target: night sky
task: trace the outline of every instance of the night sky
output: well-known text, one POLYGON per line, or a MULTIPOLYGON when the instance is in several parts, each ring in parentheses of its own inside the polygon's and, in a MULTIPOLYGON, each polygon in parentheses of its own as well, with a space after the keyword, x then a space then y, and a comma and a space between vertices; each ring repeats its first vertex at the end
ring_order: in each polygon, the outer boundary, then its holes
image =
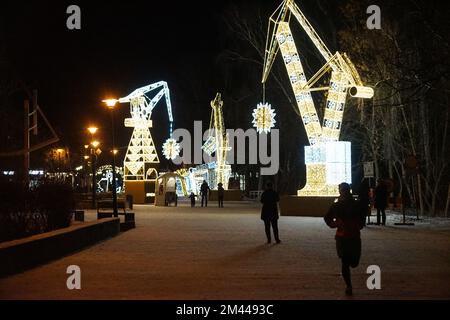
MULTIPOLYGON (((126 95, 136 88, 161 80, 167 81, 170 88, 176 127, 182 125, 186 114, 209 121, 209 102, 220 87, 220 79, 215 78, 216 58, 223 48, 224 42, 220 37, 223 32, 223 13, 232 1, 216 1, 212 4, 200 1, 178 2, 170 1, 92 1, 76 2, 81 8, 82 25, 80 30, 73 31, 66 28, 66 7, 75 2, 61 1, 40 1, 26 2, 14 1, 7 4, 2 2, 1 18, 2 40, 7 52, 7 57, 18 75, 28 86, 39 90, 39 103, 65 141, 70 144, 83 139, 84 127, 90 123, 109 126, 108 115, 100 101, 106 97, 118 97, 126 95), (193 77, 201 79, 205 86, 201 96, 195 102, 191 94, 191 81, 193 77), (192 110, 185 111, 187 105, 192 110)), ((166 105, 162 100, 154 112, 155 131, 162 125, 167 125, 166 105)), ((118 130, 119 142, 124 146, 127 142, 131 129, 118 130)), ((129 111, 128 105, 122 104, 117 119, 119 125, 129 111)))
MULTIPOLYGON (((161 80, 167 81, 170 89, 174 118, 174 128, 192 128, 194 120, 203 120, 204 130, 208 128, 210 117, 210 102, 218 91, 223 93, 226 128, 251 128, 251 111, 261 99, 260 67, 251 66, 248 70, 240 67, 229 68, 221 58, 224 51, 234 44, 236 36, 230 31, 225 22, 230 11, 237 10, 244 19, 253 20, 260 14, 266 24, 270 15, 281 1, 252 0, 244 1, 211 1, 2 1, 0 5, 0 36, 3 53, 16 76, 30 89, 36 88, 39 92, 39 103, 61 138, 59 146, 70 146, 73 152, 81 149, 89 140, 85 128, 92 123, 100 127, 100 139, 105 146, 111 142, 109 113, 100 100, 110 97, 122 97, 139 87, 161 80), (81 7, 81 30, 67 30, 66 25, 67 16, 66 8, 73 3, 81 7), (245 97, 240 103, 231 104, 231 94, 235 100, 245 97), (248 78, 248 73, 254 74, 253 78, 248 78)), ((324 19, 324 3, 330 2, 309 0, 298 3, 327 42, 327 31, 333 31, 333 21, 324 19)), ((159 148, 168 135, 168 120, 165 102, 161 100, 152 114, 153 126, 151 132, 159 148)), ((129 106, 122 103, 116 112, 116 144, 124 153, 133 129, 123 127, 123 119, 129 116, 129 106)), ((299 149, 307 142, 300 120, 288 105, 285 125, 295 127, 298 133, 299 149)), ((329 42, 330 50, 335 51, 335 43, 329 42)), ((304 35, 297 41, 306 41, 304 35)), ((16 107, 22 107, 19 99, 16 107)), ((278 118, 278 124, 282 123, 283 119, 278 118)))

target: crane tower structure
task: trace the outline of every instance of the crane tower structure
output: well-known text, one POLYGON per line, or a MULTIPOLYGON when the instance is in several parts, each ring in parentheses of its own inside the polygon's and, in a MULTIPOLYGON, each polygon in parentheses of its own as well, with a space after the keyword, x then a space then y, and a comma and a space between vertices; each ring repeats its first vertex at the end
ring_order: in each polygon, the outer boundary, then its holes
POLYGON ((355 67, 346 54, 337 52, 333 55, 293 0, 284 0, 270 18, 266 44, 262 81, 263 85, 267 80, 277 54, 280 50, 288 74, 298 108, 310 145, 305 147, 305 160, 307 175, 306 184, 304 188, 298 191, 298 196, 333 196, 337 194, 337 185, 342 182, 351 183, 351 146, 349 142, 339 140, 345 106, 348 95, 357 98, 371 98, 374 93, 372 88, 364 86, 355 67), (326 62, 308 81, 305 74, 300 56, 294 41, 290 26, 291 16, 295 18, 326 62), (325 109, 322 124, 319 118, 311 93, 315 91, 326 91, 327 96, 325 109), (329 86, 318 86, 318 81, 331 72, 329 86))
POLYGON ((210 184, 212 188, 217 188, 218 183, 222 183, 224 189, 228 189, 228 182, 231 172, 231 167, 227 162, 227 152, 230 150, 228 142, 228 137, 225 131, 225 127, 223 117, 223 110, 222 112, 223 103, 220 93, 217 93, 214 100, 211 101, 211 106, 212 110, 209 131, 210 134, 201 148, 208 154, 211 155, 215 152, 216 160, 210 165, 214 170, 214 174, 210 179, 210 184))
POLYGON ((166 82, 160 80, 159 82, 137 89, 125 97, 118 99, 122 103, 130 103, 130 108, 131 118, 126 118, 124 122, 125 126, 134 128, 127 150, 124 161, 124 180, 147 180, 157 176, 157 171, 154 165, 160 162, 154 142, 149 129, 152 125, 151 115, 153 110, 164 95, 166 103, 170 125, 169 129, 171 137, 173 120, 170 96, 170 92, 166 82), (148 94, 156 89, 160 89, 153 98, 149 98, 148 94))

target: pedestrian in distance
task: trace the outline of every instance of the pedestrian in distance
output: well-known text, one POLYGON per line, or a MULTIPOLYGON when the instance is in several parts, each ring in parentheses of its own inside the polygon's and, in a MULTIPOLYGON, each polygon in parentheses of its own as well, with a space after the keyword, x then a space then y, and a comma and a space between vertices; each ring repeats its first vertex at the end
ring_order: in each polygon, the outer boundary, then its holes
POLYGON ((210 189, 206 180, 203 180, 203 182, 200 189, 201 197, 201 206, 202 208, 205 204, 205 207, 207 207, 208 200, 208 196, 210 189))
POLYGON ((378 179, 378 181, 377 185, 375 189, 375 207, 377 210, 377 225, 380 225, 380 219, 383 226, 386 224, 386 215, 385 210, 387 206, 388 202, 387 200, 388 196, 388 192, 387 187, 383 180, 382 179, 378 179))
POLYGON ((189 197, 191 202, 191 207, 195 207, 196 200, 196 196, 192 191, 189 197))
MULTIPOLYGON (((361 183, 358 196, 358 200, 362 210, 365 210, 367 218, 367 223, 370 223, 371 208, 370 197, 369 195, 370 191, 369 185, 367 180, 366 179, 361 183)), ((364 227, 366 224, 366 219, 364 219, 364 227)))
POLYGON ((273 190, 273 185, 269 182, 267 185, 266 190, 262 193, 261 198, 261 203, 263 204, 261 214, 261 220, 264 221, 266 237, 267 237, 267 243, 271 244, 271 227, 272 227, 275 240, 278 245, 282 241, 279 239, 278 222, 279 217, 278 208, 279 196, 277 192, 273 190))
POLYGON ((346 286, 345 295, 353 295, 350 268, 356 268, 359 264, 361 253, 361 242, 360 231, 363 227, 366 214, 359 203, 353 197, 350 191, 350 185, 342 182, 339 186, 339 196, 338 201, 332 204, 324 218, 326 224, 331 228, 337 228, 335 237, 337 254, 341 261, 341 271, 346 286))
POLYGON ((219 208, 223 208, 224 195, 225 191, 222 183, 218 183, 218 204, 219 208))

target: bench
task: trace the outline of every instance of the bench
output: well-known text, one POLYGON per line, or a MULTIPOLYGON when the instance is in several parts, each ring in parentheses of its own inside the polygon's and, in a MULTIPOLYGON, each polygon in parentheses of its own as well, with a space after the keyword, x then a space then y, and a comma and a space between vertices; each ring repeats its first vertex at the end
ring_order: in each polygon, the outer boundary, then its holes
MULTIPOLYGON (((132 212, 127 212, 126 203, 125 201, 118 200, 117 203, 118 215, 124 215, 124 224, 121 223, 121 229, 129 229, 135 227, 135 214, 132 212)), ((114 216, 113 207, 113 200, 102 200, 97 202, 97 219, 110 218, 114 216)))

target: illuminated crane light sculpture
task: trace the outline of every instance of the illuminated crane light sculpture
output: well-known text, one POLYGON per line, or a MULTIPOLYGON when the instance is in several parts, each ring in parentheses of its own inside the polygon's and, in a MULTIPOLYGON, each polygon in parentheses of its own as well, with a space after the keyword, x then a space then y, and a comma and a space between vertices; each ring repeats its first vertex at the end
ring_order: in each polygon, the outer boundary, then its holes
POLYGON ((276 114, 269 103, 259 103, 253 111, 253 124, 256 128, 258 133, 268 133, 275 125, 275 116, 276 114))
POLYGON ((344 109, 348 92, 351 97, 364 98, 371 98, 374 93, 372 88, 364 86, 354 65, 346 55, 336 52, 333 56, 304 15, 293 0, 284 0, 270 18, 266 46, 262 81, 263 85, 266 81, 278 51, 280 51, 285 65, 310 145, 305 147, 305 159, 307 175, 307 181, 305 187, 297 192, 299 196, 333 196, 337 194, 337 185, 342 182, 351 183, 351 147, 350 142, 338 141, 342 124, 344 109), (294 16, 327 63, 308 80, 307 79, 289 25, 292 15, 294 16), (323 122, 321 124, 310 92, 328 90, 323 122), (313 87, 327 72, 331 72, 330 85, 326 87, 313 87))
MULTIPOLYGON (((149 129, 152 125, 151 115, 153 110, 162 97, 165 96, 166 103, 170 125, 170 138, 167 140, 172 140, 172 126, 173 120, 169 89, 166 82, 160 80, 159 82, 137 89, 127 96, 119 99, 120 103, 130 103, 130 108, 131 118, 125 119, 125 126, 134 128, 124 160, 124 180, 128 181, 133 180, 152 180, 156 178, 158 174, 154 164, 159 164, 159 158, 149 129), (158 88, 159 90, 156 95, 152 98, 147 95, 158 88)), ((173 148, 169 154, 175 158, 178 154, 176 154, 177 149, 179 153, 179 145, 176 149, 177 142, 171 144, 173 148)))
POLYGON ((228 142, 228 137, 225 131, 222 108, 224 103, 221 99, 221 94, 217 92, 215 99, 210 103, 213 110, 211 114, 211 118, 209 130, 210 134, 202 147, 205 153, 211 156, 215 152, 216 156, 216 160, 211 167, 214 168, 214 176, 210 180, 210 186, 212 189, 216 189, 218 184, 222 183, 224 190, 228 189, 228 181, 231 174, 231 167, 226 160, 227 153, 230 149, 228 142))

